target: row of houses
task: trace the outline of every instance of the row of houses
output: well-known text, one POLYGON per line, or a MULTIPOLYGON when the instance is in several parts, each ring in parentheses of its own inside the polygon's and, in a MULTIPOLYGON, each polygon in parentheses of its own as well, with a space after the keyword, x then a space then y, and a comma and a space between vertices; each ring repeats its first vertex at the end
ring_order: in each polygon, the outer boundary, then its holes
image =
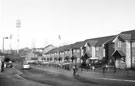
POLYGON ((71 44, 58 47, 54 48, 46 53, 43 53, 42 61, 60 61, 64 62, 66 58, 66 60, 76 59, 77 64, 78 63, 82 62, 86 63, 90 58, 90 60, 95 59, 102 60, 102 62, 104 62, 108 64, 114 63, 114 65, 118 68, 125 68, 123 67, 131 68, 135 68, 135 30, 131 30, 129 31, 124 31, 117 35, 108 36, 96 38, 89 39, 71 44))

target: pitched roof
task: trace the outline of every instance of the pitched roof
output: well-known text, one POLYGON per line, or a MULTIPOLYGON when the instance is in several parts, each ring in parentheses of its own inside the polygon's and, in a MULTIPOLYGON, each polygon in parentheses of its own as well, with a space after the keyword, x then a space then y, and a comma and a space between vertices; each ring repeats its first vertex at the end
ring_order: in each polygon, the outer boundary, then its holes
POLYGON ((99 46, 103 46, 101 45, 107 42, 112 39, 112 38, 116 36, 117 35, 113 35, 111 36, 100 37, 98 38, 88 39, 86 40, 88 44, 89 43, 90 45, 99 46))
POLYGON ((72 50, 73 44, 69 44, 71 45, 66 45, 64 49, 66 51, 70 50, 71 48, 72 50))
POLYGON ((55 48, 51 50, 46 53, 47 54, 54 53, 58 52, 58 48, 55 48))
POLYGON ((130 40, 135 40, 135 30, 131 30, 127 31, 124 31, 120 33, 120 34, 123 39, 130 40))
POLYGON ((64 51, 72 49, 78 49, 82 47, 83 45, 84 47, 85 41, 79 41, 81 42, 76 42, 72 44, 64 46, 63 47, 65 48, 62 48, 64 51))
POLYGON ((124 41, 125 40, 130 40, 128 41, 135 40, 135 30, 131 30, 129 31, 124 31, 110 39, 107 43, 111 43, 117 36, 119 39, 124 41))
POLYGON ((65 46, 60 46, 58 49, 59 53, 60 52, 66 51, 65 50, 67 46, 68 45, 63 45, 65 46))
POLYGON ((43 49, 45 49, 49 47, 56 47, 54 46, 50 44, 50 45, 45 46, 43 49))
POLYGON ((117 50, 113 52, 112 55, 112 56, 116 56, 119 55, 123 57, 125 56, 124 52, 121 50, 117 50))
POLYGON ((85 45, 86 41, 79 41, 81 42, 77 42, 73 44, 71 48, 73 49, 77 49, 83 47, 85 45))
POLYGON ((111 38, 107 41, 104 43, 112 43, 112 41, 119 35, 113 35, 115 36, 111 38))

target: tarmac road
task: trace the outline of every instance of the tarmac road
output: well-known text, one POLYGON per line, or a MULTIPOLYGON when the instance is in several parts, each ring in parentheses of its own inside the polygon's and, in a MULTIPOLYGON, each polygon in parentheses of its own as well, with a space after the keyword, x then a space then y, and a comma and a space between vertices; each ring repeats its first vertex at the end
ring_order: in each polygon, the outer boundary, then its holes
POLYGON ((13 68, 7 68, 3 71, 5 72, 0 73, 0 86, 51 86, 49 85, 40 83, 25 79, 18 75, 16 70, 13 68))
POLYGON ((0 86, 135 86, 135 82, 120 81, 114 80, 100 79, 87 76, 88 77, 84 76, 80 75, 81 76, 73 76, 71 72, 67 71, 62 71, 64 70, 57 71, 57 70, 52 68, 51 70, 47 67, 48 68, 33 67, 29 70, 23 70, 22 71, 21 66, 17 66, 17 69, 13 68, 9 68, 5 69, 6 70, 2 73, 0 73, 0 86))
POLYGON ((21 71, 24 73, 21 76, 26 79, 29 80, 30 80, 40 83, 49 85, 54 86, 135 86, 135 82, 130 82, 117 80, 113 80, 101 79, 90 77, 80 76, 82 75, 78 76, 73 76, 72 73, 61 71, 60 72, 56 70, 50 71, 50 69, 46 69, 48 68, 44 69, 39 67, 31 67, 33 68, 29 70, 25 70, 21 71))

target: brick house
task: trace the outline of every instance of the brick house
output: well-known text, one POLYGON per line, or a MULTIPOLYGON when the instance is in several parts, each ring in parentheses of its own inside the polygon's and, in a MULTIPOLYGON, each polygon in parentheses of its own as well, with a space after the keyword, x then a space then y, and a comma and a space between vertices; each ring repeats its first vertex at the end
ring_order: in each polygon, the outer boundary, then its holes
POLYGON ((110 40, 106 43, 106 45, 108 49, 107 51, 109 52, 106 52, 108 56, 108 58, 111 63, 113 60, 116 67, 117 68, 126 68, 124 67, 131 68, 135 68, 135 30, 130 30, 132 31, 126 31, 122 32, 119 34, 114 38, 110 40))
POLYGON ((89 39, 83 41, 77 42, 73 44, 62 46, 58 48, 53 49, 51 50, 46 54, 44 55, 48 58, 53 58, 53 59, 61 57, 62 59, 63 62, 65 58, 66 57, 73 57, 73 56, 77 58, 76 62, 80 62, 82 57, 88 58, 86 60, 89 58, 90 59, 98 59, 104 61, 106 63, 115 65, 118 68, 124 68, 125 66, 129 68, 135 68, 135 30, 129 30, 131 31, 126 31, 119 33, 121 34, 116 35, 101 37, 97 38, 89 39))
POLYGON ((66 45, 65 50, 64 48, 65 60, 71 61, 72 54, 72 50, 71 47, 72 49, 72 44, 68 45, 66 45))
POLYGON ((86 41, 79 41, 81 42, 77 42, 73 44, 71 49, 72 51, 72 57, 75 57, 76 58, 76 62, 79 63, 81 62, 81 58, 83 54, 83 49, 85 42, 86 41))
POLYGON ((115 36, 113 35, 114 36, 109 36, 96 38, 84 40, 86 41, 85 45, 83 49, 85 49, 83 51, 84 55, 82 55, 92 60, 93 59, 97 59, 101 60, 106 57, 106 49, 104 44, 113 37, 115 36))
POLYGON ((44 56, 45 61, 57 61, 59 57, 58 48, 55 48, 47 52, 44 56), (50 60, 50 58, 51 58, 51 59, 50 60))

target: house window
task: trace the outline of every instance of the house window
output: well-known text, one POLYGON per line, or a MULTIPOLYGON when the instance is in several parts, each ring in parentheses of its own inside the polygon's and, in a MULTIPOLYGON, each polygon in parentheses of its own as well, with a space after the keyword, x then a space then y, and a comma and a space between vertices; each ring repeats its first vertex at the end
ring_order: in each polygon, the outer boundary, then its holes
POLYGON ((134 59, 133 58, 133 63, 135 63, 135 57, 133 57, 134 59))
POLYGON ((120 40, 118 43, 118 47, 121 48, 122 44, 120 40))
POLYGON ((99 47, 96 47, 96 51, 99 51, 99 47))
POLYGON ((91 50, 90 49, 89 45, 87 48, 87 51, 91 50))
POLYGON ((105 49, 103 49, 103 57, 105 57, 105 49))
POLYGON ((132 42, 132 47, 135 47, 135 41, 133 44, 132 42))
POLYGON ((122 61, 125 62, 125 58, 121 58, 122 61))
POLYGON ((79 51, 81 50, 77 50, 77 53, 81 52, 79 51))

